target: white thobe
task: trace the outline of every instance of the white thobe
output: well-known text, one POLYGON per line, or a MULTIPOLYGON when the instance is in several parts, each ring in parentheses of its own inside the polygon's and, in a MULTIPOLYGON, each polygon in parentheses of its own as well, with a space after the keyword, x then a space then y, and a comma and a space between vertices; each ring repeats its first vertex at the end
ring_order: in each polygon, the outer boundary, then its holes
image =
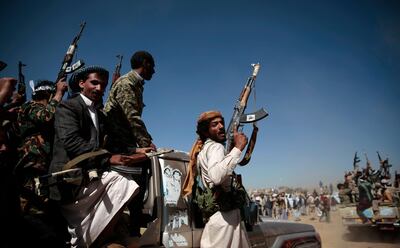
POLYGON ((61 211, 67 220, 69 225, 68 229, 71 236, 71 247, 89 247, 96 239, 112 220, 116 214, 120 212, 126 205, 139 191, 139 185, 128 175, 123 175, 113 171, 103 172, 100 180, 91 181, 87 186, 82 188, 74 202, 67 204, 61 205, 61 211))
MULTIPOLYGON (((221 185, 224 191, 230 191, 231 177, 241 155, 241 151, 235 147, 229 153, 225 155, 225 148, 222 144, 207 138, 197 158, 197 165, 201 168, 201 172, 203 184, 207 187, 211 187, 221 185)), ((230 211, 219 211, 212 215, 206 224, 202 234, 200 247, 249 247, 250 242, 249 242, 245 228, 241 222, 240 211, 238 208, 230 211)))

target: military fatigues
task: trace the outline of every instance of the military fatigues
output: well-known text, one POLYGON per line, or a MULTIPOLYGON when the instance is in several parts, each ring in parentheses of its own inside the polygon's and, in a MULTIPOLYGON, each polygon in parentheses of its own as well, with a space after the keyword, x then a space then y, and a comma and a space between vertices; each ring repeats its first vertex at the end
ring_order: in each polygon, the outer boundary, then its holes
POLYGON ((19 161, 17 165, 17 171, 23 170, 24 177, 31 177, 46 174, 48 169, 51 153, 51 145, 53 141, 53 136, 54 132, 53 130, 54 114, 59 101, 51 100, 46 106, 40 103, 32 101, 23 104, 18 114, 18 123, 21 140, 21 143, 18 149, 19 151, 19 161))
POLYGON ((126 147, 130 148, 141 147, 149 147, 152 142, 152 137, 148 132, 144 123, 141 118, 144 105, 143 100, 144 81, 135 71, 131 70, 130 72, 120 77, 112 87, 104 109, 107 119, 111 122, 107 148, 108 147, 113 153, 113 150, 120 152, 130 152, 126 147))
POLYGON ((339 195, 340 203, 343 204, 349 204, 351 203, 351 199, 350 198, 351 192, 352 190, 348 188, 343 188, 345 189, 339 189, 339 195))
MULTIPOLYGON (((113 153, 126 153, 130 154, 134 152, 136 147, 149 147, 152 142, 152 137, 148 132, 144 123, 141 117, 144 106, 143 99, 144 81, 136 71, 132 70, 119 78, 113 85, 111 89, 106 103, 104 109, 108 122, 109 130, 105 148, 113 153)), ((140 235, 140 226, 143 204, 143 200, 131 201, 128 207, 130 212, 131 220, 130 231, 132 235, 140 235)), ((140 190, 137 199, 144 199, 146 184, 146 178, 148 178, 147 169, 143 168, 141 175, 134 175, 133 178, 140 186, 140 190)))

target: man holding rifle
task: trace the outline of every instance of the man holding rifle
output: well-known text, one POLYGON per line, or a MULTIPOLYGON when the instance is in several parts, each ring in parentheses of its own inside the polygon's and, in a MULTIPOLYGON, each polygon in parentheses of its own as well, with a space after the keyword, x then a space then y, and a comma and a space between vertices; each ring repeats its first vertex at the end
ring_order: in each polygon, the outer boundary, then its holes
POLYGON ((17 174, 25 185, 27 189, 32 189, 33 178, 37 176, 47 174, 51 158, 52 144, 54 137, 53 129, 54 117, 57 105, 61 102, 63 96, 67 89, 65 78, 61 78, 56 85, 52 82, 47 80, 40 80, 36 81, 36 85, 32 85, 32 100, 24 103, 20 108, 17 119, 19 130, 20 139, 19 150, 19 161, 16 167, 17 174), (49 99, 51 95, 55 96, 49 99))
POLYGON ((233 139, 233 149, 228 153, 225 152, 224 144, 226 140, 225 125, 222 115, 219 111, 209 111, 201 114, 198 119, 196 132, 199 136, 192 148, 190 155, 190 161, 188 167, 188 175, 184 183, 183 194, 187 196, 193 193, 193 200, 196 201, 203 215, 203 220, 207 222, 203 231, 201 239, 200 247, 249 247, 249 243, 246 231, 244 226, 241 222, 241 217, 240 208, 244 206, 245 202, 245 196, 238 191, 240 182, 236 181, 234 170, 238 163, 243 150, 246 146, 248 141, 246 136, 242 133, 237 132, 237 128, 234 128, 233 139), (212 204, 200 204, 200 197, 204 198, 211 197, 211 199, 205 200, 203 202, 212 202, 212 204), (197 173, 197 179, 194 177, 197 173), (196 188, 195 192, 191 191, 196 188))

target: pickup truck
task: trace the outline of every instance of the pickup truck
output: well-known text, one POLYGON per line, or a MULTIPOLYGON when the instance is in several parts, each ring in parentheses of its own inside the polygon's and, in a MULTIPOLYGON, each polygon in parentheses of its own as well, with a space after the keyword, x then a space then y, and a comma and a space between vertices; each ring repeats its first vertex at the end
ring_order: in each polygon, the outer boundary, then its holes
MULTIPOLYGON (((141 246, 146 247, 199 247, 202 233, 204 227, 196 222, 196 216, 190 204, 181 197, 181 188, 186 175, 186 170, 189 159, 187 152, 177 151, 172 151, 170 152, 155 156, 144 162, 140 168, 144 168, 144 173, 135 175, 145 181, 145 189, 144 206, 142 219, 146 219, 148 223, 143 223, 142 234, 139 241, 141 246)), ((293 247, 302 248, 321 247, 321 238, 312 225, 298 223, 286 221, 278 221, 270 219, 264 221, 259 218, 256 204, 249 204, 247 211, 249 216, 246 227, 252 247, 258 247, 289 248, 293 247)))
POLYGON ((400 207, 392 203, 383 203, 379 203, 377 213, 373 214, 373 209, 371 208, 364 210, 364 213, 367 218, 371 220, 370 222, 363 223, 356 210, 357 204, 354 203, 350 204, 343 204, 339 205, 339 210, 342 218, 342 222, 344 226, 348 227, 349 230, 354 231, 360 227, 375 227, 381 230, 394 230, 400 228, 400 207))

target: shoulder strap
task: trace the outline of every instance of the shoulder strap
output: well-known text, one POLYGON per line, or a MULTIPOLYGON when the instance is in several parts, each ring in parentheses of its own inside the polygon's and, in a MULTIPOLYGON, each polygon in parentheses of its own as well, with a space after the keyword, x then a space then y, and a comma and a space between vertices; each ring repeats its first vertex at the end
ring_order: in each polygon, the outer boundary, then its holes
MULTIPOLYGON (((197 171, 197 175, 196 179, 197 183, 202 190, 204 190, 206 187, 205 183, 203 183, 202 174, 202 168, 197 163, 196 165, 197 171)), ((208 161, 207 153, 207 149, 210 147, 210 143, 208 142, 206 142, 203 146, 200 152, 199 153, 204 150, 207 161, 208 161)), ((210 188, 210 189, 212 188, 207 185, 208 187, 206 188, 210 188)))
POLYGON ((107 150, 103 149, 95 151, 85 153, 78 156, 68 162, 63 166, 63 170, 67 170, 70 169, 75 168, 78 164, 87 159, 92 158, 103 155, 108 154, 110 154, 107 150))

